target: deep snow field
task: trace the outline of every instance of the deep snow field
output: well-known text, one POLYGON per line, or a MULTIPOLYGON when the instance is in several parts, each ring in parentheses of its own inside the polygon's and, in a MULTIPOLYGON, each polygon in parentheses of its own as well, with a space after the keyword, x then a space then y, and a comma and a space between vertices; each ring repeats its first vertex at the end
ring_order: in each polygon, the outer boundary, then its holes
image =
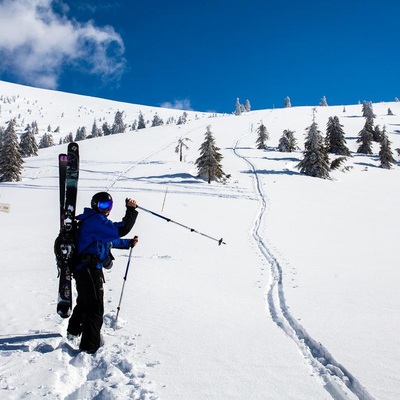
MULTIPOLYGON (((379 146, 374 143, 374 156, 356 154, 358 133, 364 125, 361 104, 323 107, 300 107, 253 111, 237 116, 189 112, 187 125, 163 125, 79 142, 81 155, 78 212, 88 205, 94 192, 110 191, 115 203, 110 218, 116 221, 123 217, 125 197, 133 197, 142 206, 217 239, 224 238, 225 245, 142 211, 132 232, 141 238, 134 249, 116 330, 114 322, 129 253, 116 249, 114 267, 106 272, 104 334, 105 345, 93 356, 75 352, 65 342, 67 321, 56 315, 57 277, 52 245, 58 232, 58 154, 66 151, 66 143, 39 151, 39 156, 26 159, 21 182, 0 183, 0 203, 11 204, 10 213, 0 212, 0 244, 2 277, 0 285, 0 398, 8 399, 158 399, 167 400, 242 399, 306 400, 315 399, 371 399, 394 400, 400 398, 400 306, 398 244, 400 233, 400 166, 396 163, 390 171, 379 167, 379 146), (339 116, 352 157, 347 159, 346 168, 332 172, 330 181, 300 175, 296 165, 301 160, 305 133, 314 116, 323 135, 329 116, 339 116), (223 157, 222 164, 230 179, 225 183, 207 183, 197 177, 195 161, 209 124, 223 157), (276 149, 284 128, 294 130, 301 150, 293 153, 280 153, 276 149), (255 144, 260 120, 269 131, 268 150, 257 150, 255 144), (175 151, 179 138, 190 138, 182 163, 175 151)), ((42 135, 48 128, 60 126, 60 133, 54 133, 55 142, 82 125, 90 131, 94 118, 112 123, 116 110, 124 111, 125 122, 130 125, 141 110, 149 121, 156 111, 164 120, 182 115, 182 111, 141 106, 14 85, 0 81, 1 110, 0 123, 4 127, 10 117, 16 117, 22 133, 27 123, 37 120, 42 135)), ((395 159, 399 159, 395 149, 400 147, 400 102, 374 103, 375 125, 386 126, 395 159), (394 115, 387 116, 389 106, 394 115)))

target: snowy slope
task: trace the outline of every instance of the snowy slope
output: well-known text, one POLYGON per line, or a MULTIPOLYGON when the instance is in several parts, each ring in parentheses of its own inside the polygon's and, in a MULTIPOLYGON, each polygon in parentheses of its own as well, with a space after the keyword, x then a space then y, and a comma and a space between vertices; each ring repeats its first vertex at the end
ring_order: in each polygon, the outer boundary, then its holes
MULTIPOLYGON (((25 160, 22 182, 0 184, 0 202, 11 203, 11 213, 0 213, 2 268, 0 288, 0 389, 2 398, 13 399, 179 399, 400 399, 399 370, 400 325, 397 257, 400 181, 398 164, 391 170, 380 169, 376 146, 374 156, 355 155, 357 135, 364 125, 360 104, 343 107, 316 107, 315 119, 323 133, 329 116, 338 115, 354 157, 347 160, 348 172, 335 171, 330 181, 301 176, 295 167, 302 153, 280 153, 275 150, 283 129, 293 129, 301 147, 314 113, 311 107, 254 111, 240 116, 218 116, 192 113, 188 125, 169 125, 79 142, 82 158, 77 209, 87 206, 94 192, 108 189, 116 201, 110 219, 122 218, 125 196, 134 197, 140 205, 218 239, 222 236, 227 244, 220 246, 214 241, 141 211, 132 233, 140 235, 140 244, 135 248, 120 313, 120 329, 112 329, 127 262, 127 251, 118 251, 113 269, 106 273, 104 345, 94 356, 74 353, 64 342, 66 323, 55 314, 57 282, 52 245, 58 230, 58 197, 57 156, 66 145, 40 150, 40 156, 25 160), (197 178, 194 163, 209 124, 222 153, 224 172, 232 174, 228 184, 206 183, 197 178), (255 150, 256 130, 262 120, 271 135, 268 151, 255 150), (191 138, 182 164, 174 150, 180 137, 191 138)), ((146 107, 0 83, 0 95, 20 100, 1 105, 1 124, 33 101, 43 116, 39 126, 61 127, 61 137, 85 124, 90 128, 94 118, 101 118, 108 109, 111 124, 116 110, 125 110, 128 118, 146 107), (67 120, 67 114, 80 107, 88 111, 67 120)), ((375 124, 385 125, 394 149, 399 147, 400 103, 374 103, 375 124), (389 106, 395 115, 386 116, 389 106)), ((171 114, 179 116, 183 111, 154 109, 165 119, 171 114)), ((24 110, 19 118, 27 123, 39 117, 24 110)))

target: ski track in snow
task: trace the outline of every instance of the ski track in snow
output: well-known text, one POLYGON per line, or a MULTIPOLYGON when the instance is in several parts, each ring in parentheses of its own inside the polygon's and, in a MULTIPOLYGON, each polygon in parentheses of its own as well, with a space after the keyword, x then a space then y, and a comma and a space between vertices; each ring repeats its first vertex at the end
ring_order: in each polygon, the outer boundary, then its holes
POLYGON ((296 319, 290 312, 286 303, 283 282, 283 273, 282 268, 279 262, 268 248, 259 232, 264 217, 267 211, 267 198, 264 192, 259 175, 255 166, 249 159, 238 152, 238 145, 241 140, 253 132, 254 123, 249 125, 248 132, 237 139, 232 149, 233 153, 238 157, 244 160, 249 166, 253 173, 255 190, 260 202, 260 209, 255 221, 252 231, 252 235, 256 243, 259 250, 270 266, 270 282, 266 294, 267 305, 271 319, 282 331, 294 341, 303 355, 307 364, 310 364, 312 368, 323 383, 324 387, 334 400, 342 400, 349 399, 349 389, 359 400, 372 400, 375 398, 369 394, 367 390, 348 369, 337 361, 324 346, 309 335, 306 330, 296 319))

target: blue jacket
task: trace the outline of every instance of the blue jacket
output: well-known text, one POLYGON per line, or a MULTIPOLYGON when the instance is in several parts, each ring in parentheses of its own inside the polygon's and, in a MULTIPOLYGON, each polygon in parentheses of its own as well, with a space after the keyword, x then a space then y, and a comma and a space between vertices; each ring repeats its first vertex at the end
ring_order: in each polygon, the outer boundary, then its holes
MULTIPOLYGON (((84 208, 84 212, 76 217, 79 222, 79 226, 77 238, 77 253, 80 258, 83 255, 91 255, 97 262, 96 268, 101 269, 102 263, 109 255, 111 247, 126 249, 130 248, 131 239, 121 239, 121 237, 127 234, 132 228, 138 214, 135 209, 128 207, 125 216, 121 222, 113 222, 104 215, 90 208, 84 208)), ((79 263, 74 269, 79 270, 83 268, 85 264, 79 263)))

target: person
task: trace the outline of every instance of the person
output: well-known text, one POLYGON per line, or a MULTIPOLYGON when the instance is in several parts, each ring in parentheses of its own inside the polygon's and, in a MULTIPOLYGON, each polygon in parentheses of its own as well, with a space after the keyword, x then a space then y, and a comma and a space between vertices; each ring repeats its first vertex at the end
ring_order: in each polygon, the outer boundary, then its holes
POLYGON ((130 198, 126 199, 126 210, 125 215, 121 222, 112 222, 108 217, 113 205, 113 200, 110 194, 106 192, 99 192, 94 195, 91 201, 91 208, 84 208, 84 212, 76 217, 79 225, 76 243, 76 260, 73 275, 76 282, 77 296, 76 305, 70 318, 67 330, 67 339, 74 342, 81 336, 79 347, 81 351, 91 354, 95 353, 101 345, 101 337, 100 333, 103 322, 104 307, 103 296, 103 285, 104 281, 103 268, 111 268, 113 257, 111 253, 111 248, 128 249, 136 245, 138 239, 137 235, 132 239, 121 239, 131 231, 138 215, 136 201, 130 198))

